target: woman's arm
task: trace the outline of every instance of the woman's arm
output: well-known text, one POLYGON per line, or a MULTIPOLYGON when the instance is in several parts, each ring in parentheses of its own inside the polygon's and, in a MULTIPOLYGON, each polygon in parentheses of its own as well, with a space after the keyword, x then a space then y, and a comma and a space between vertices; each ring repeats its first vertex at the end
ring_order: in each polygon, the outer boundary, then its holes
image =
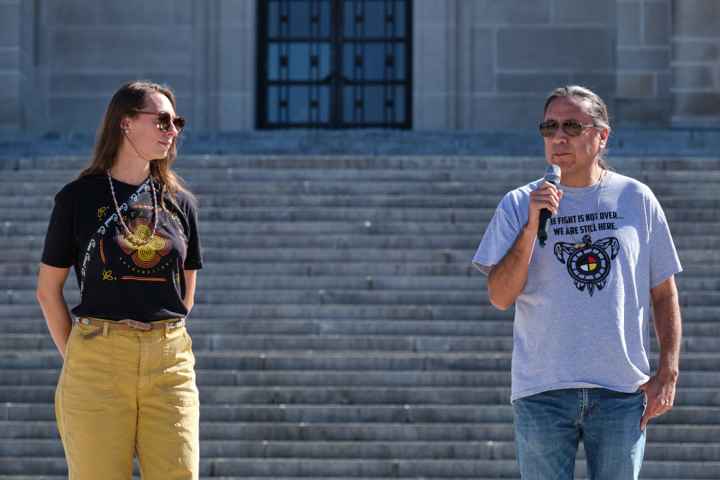
POLYGON ((41 308, 52 338, 60 354, 64 358, 66 345, 72 326, 72 319, 63 294, 63 287, 68 276, 70 268, 60 268, 51 266, 41 263, 38 276, 36 296, 41 308))
POLYGON ((185 286, 185 296, 183 301, 189 313, 192 309, 194 305, 195 297, 197 270, 184 270, 185 286))

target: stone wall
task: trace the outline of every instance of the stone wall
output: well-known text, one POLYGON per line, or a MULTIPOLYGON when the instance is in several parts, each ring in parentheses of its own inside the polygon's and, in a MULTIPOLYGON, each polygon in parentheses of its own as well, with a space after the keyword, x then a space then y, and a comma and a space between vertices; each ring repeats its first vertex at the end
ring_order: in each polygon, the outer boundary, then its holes
POLYGON ((671 90, 672 76, 670 64, 672 29, 672 7, 671 0, 618 0, 617 5, 617 94, 614 115, 621 123, 642 125, 669 126, 672 108, 672 95, 671 90))
MULTIPOLYGON (((720 0, 413 0, 413 128, 419 130, 535 129, 541 113, 542 101, 551 87, 578 82, 597 91, 609 104, 614 124, 646 126, 695 125, 707 126, 720 124, 720 0)), ((103 2, 84 0, 0 0, 0 132, 61 133, 94 131, 112 92, 128 79, 143 78, 171 84, 179 98, 178 111, 188 116, 190 128, 197 132, 241 131, 256 128, 256 0, 114 0, 103 2)))
POLYGON ((675 0, 673 14, 674 31, 673 40, 672 70, 673 76, 672 88, 675 101, 673 123, 680 126, 709 126, 720 126, 720 0, 675 0))
POLYGON ((573 83, 587 85, 612 102, 616 89, 616 2, 600 2, 593 0, 538 0, 531 2, 516 0, 458 0, 450 2, 438 2, 434 0, 415 0, 415 76, 417 87, 415 93, 415 128, 426 129, 534 128, 539 119, 543 98, 555 86, 573 83))
MULTIPOLYGON (((64 133, 69 128, 86 131, 95 129, 113 92, 123 83, 132 79, 146 79, 171 85, 178 98, 178 111, 187 116, 191 127, 198 131, 251 129, 254 119, 252 100, 254 63, 254 2, 249 0, 227 0, 212 2, 201 0, 131 0, 100 2, 81 0, 39 0, 35 23, 37 43, 34 92, 37 97, 36 108, 29 113, 34 130, 64 133)), ((33 17, 26 16, 22 23, 33 24, 33 17)))
POLYGON ((22 65, 21 10, 20 0, 0 0, 0 132, 17 132, 23 127, 20 88, 22 81, 22 65))

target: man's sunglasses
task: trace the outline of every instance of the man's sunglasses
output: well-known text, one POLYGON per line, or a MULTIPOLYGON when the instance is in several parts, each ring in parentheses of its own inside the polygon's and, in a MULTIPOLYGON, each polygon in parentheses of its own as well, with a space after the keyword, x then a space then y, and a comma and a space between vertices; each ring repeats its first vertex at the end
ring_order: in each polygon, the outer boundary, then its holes
POLYGON ((162 132, 166 132, 170 131, 172 124, 175 128, 179 133, 184 129, 186 122, 184 118, 179 116, 173 117, 170 113, 166 112, 156 112, 148 111, 134 110, 134 112, 140 114, 144 114, 157 115, 156 127, 162 132))
POLYGON ((574 119, 565 120, 561 125, 557 120, 546 120, 539 124, 539 132, 544 137, 553 137, 560 127, 562 131, 569 136, 574 137, 581 135, 584 129, 594 127, 597 125, 591 124, 582 124, 578 121, 574 119))

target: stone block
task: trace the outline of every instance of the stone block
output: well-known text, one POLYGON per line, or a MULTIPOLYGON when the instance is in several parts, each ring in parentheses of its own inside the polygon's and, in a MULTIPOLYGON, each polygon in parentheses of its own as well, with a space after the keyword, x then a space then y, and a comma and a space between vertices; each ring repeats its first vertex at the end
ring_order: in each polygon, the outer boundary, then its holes
POLYGON ((221 25, 245 26, 254 25, 255 23, 255 18, 251 18, 251 4, 252 0, 220 0, 219 5, 219 17, 221 25))
MULTIPOLYGON (((193 84, 193 76, 192 72, 169 72, 160 70, 156 71, 149 69, 144 72, 143 77, 157 83, 168 85, 174 92, 178 101, 180 97, 192 94, 193 84)), ((189 109, 191 104, 186 104, 184 109, 189 109)))
POLYGON ((100 69, 115 68, 119 65, 134 70, 150 67, 167 70, 180 70, 191 71, 193 65, 192 50, 192 28, 176 27, 167 28, 68 28, 58 29, 52 32, 49 44, 52 49, 48 56, 48 61, 51 67, 64 68, 85 68, 100 69))
POLYGON ((74 132, 94 132, 101 121, 105 111, 109 99, 105 96, 99 97, 87 97, 50 97, 48 101, 48 116, 50 120, 48 127, 50 131, 58 132, 64 134, 74 132))
POLYGON ((90 94, 97 95, 107 95, 108 100, 113 93, 123 84, 132 79, 139 76, 136 72, 126 71, 127 72, 110 74, 104 73, 50 73, 48 85, 50 95, 86 95, 90 94))
POLYGON ((193 9, 192 0, 176 0, 173 4, 173 19, 175 24, 182 25, 191 25, 193 21, 193 9))
POLYGON ((656 96, 655 83, 655 76, 651 73, 619 73, 617 80, 617 96, 623 98, 648 98, 656 96))
POLYGON ((413 3, 413 14, 414 24, 416 28, 421 26, 430 24, 433 25, 447 25, 449 18, 449 2, 433 0, 415 0, 413 3))
POLYGON ((134 79, 145 80, 168 85, 178 95, 190 93, 192 86, 192 80, 191 73, 169 73, 165 71, 155 72, 151 71, 127 70, 126 72, 109 74, 105 73, 56 73, 50 75, 49 88, 49 94, 57 96, 70 95, 106 95, 108 99, 123 84, 134 79))
POLYGON ((485 91, 493 91, 495 88, 495 60, 496 50, 495 33, 494 29, 486 28, 473 28, 470 36, 471 44, 469 48, 471 52, 470 58, 471 68, 470 91, 474 92, 485 91))
POLYGON ((644 44, 649 45, 657 45, 664 46, 669 44, 671 39, 672 25, 670 14, 670 6, 666 1, 660 2, 645 2, 644 7, 644 44))
POLYGON ((63 0, 62 2, 54 1, 43 1, 39 3, 39 14, 43 25, 50 26, 95 25, 98 21, 99 11, 102 5, 113 2, 89 2, 86 0, 63 0))
POLYGON ((418 130, 441 130, 450 128, 449 108, 450 96, 444 93, 439 93, 435 94, 413 95, 413 129, 418 130))
POLYGON ((98 15, 98 23, 111 26, 150 25, 171 25, 174 21, 174 0, 154 0, 150 2, 143 0, 124 0, 120 1, 99 2, 98 15))
POLYGON ((641 17, 642 19, 641 5, 639 1, 627 2, 623 1, 617 3, 617 33, 618 43, 620 46, 631 45, 640 45, 642 42, 641 31, 642 33, 641 17))
POLYGON ((472 101, 473 93, 466 92, 456 95, 455 99, 456 107, 456 122, 455 129, 468 129, 472 123, 473 111, 472 101))
POLYGON ((415 34, 415 47, 413 53, 414 78, 417 79, 416 90, 422 93, 429 92, 444 92, 449 90, 448 53, 448 36, 447 29, 443 26, 425 25, 416 29, 415 34))
POLYGON ((20 41, 21 22, 20 9, 20 5, 16 2, 11 2, 9 3, 0 3, 0 48, 5 47, 15 47, 19 45, 20 41))
POLYGON ((674 88, 687 89, 707 89, 711 88, 715 85, 714 70, 711 66, 703 65, 685 65, 673 67, 674 88))
POLYGON ((219 125, 217 126, 218 130, 225 132, 249 130, 254 127, 255 119, 255 109, 254 100, 255 96, 250 94, 224 94, 217 96, 218 114, 219 125))
POLYGON ((570 84, 570 75, 563 73, 549 74, 539 73, 517 73, 507 74, 501 73, 497 75, 497 90, 501 93, 539 93, 546 94, 555 88, 570 84))
POLYGON ((596 93, 607 102, 610 98, 616 94, 617 84, 617 77, 616 72, 612 71, 607 73, 575 73, 571 75, 571 83, 584 86, 590 89, 596 93))
POLYGON ((18 96, 20 89, 20 82, 21 76, 19 72, 0 71, 0 95, 7 96, 18 96))
POLYGON ((615 103, 615 113, 614 117, 619 125, 628 126, 651 127, 669 127, 672 108, 672 100, 668 98, 666 99, 628 99, 618 98, 615 103))
POLYGON ((255 45, 254 37, 255 33, 254 29, 230 27, 219 27, 218 71, 220 91, 228 93, 249 93, 254 90, 255 66, 255 57, 254 53, 255 45))
POLYGON ((599 2, 595 0, 554 0, 554 22, 563 24, 572 23, 597 24, 614 24, 616 20, 616 9, 615 2, 599 2))
POLYGON ((7 47, 5 48, 0 48, 0 70, 15 70, 20 68, 20 51, 18 47, 7 47))
POLYGON ((0 128, 7 129, 15 129, 21 127, 21 108, 18 96, 0 96, 0 128))
POLYGON ((534 130, 542 119, 542 111, 545 95, 538 94, 525 96, 499 96, 495 97, 483 96, 475 96, 472 101, 473 114, 470 129, 507 129, 534 130))
POLYGON ((501 1, 493 0, 470 0, 467 4, 472 4, 473 19, 475 25, 486 25, 509 24, 513 25, 524 24, 548 24, 551 20, 550 15, 551 7, 550 0, 536 0, 529 2, 518 0, 501 1))
POLYGON ((669 69, 670 63, 670 47, 650 47, 644 48, 640 48, 619 48, 617 65, 619 70, 665 70, 669 69))
POLYGON ((720 36, 720 32, 717 27, 720 25, 720 3, 716 0, 675 0, 673 3, 673 10, 672 14, 673 18, 674 35, 679 36, 716 38, 720 36))
POLYGON ((675 106, 676 104, 675 114, 681 116, 705 116, 720 117, 720 93, 687 93, 675 92, 675 106))
POLYGON ((568 69, 572 71, 593 70, 604 70, 614 66, 614 30, 594 27, 578 28, 553 28, 518 27, 514 28, 500 28, 498 34, 498 67, 510 69, 568 69))
POLYGON ((673 83, 673 77, 671 73, 656 73, 657 81, 657 88, 656 92, 658 97, 668 97, 672 96, 671 90, 673 83))
POLYGON ((675 40, 673 43, 673 58, 675 61, 690 62, 717 62, 720 58, 720 42, 708 40, 703 41, 689 40, 675 40))

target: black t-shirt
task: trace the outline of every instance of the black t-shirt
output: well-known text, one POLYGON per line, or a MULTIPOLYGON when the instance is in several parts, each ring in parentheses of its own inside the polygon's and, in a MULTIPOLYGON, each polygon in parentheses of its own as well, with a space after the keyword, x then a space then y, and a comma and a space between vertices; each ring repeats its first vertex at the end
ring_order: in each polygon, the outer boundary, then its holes
MULTIPOLYGON (((107 177, 105 174, 82 177, 66 185, 56 196, 43 251, 42 262, 48 265, 63 268, 74 266, 81 291, 81 303, 71 310, 78 317, 87 316, 114 320, 131 319, 147 322, 164 319, 184 317, 188 312, 183 302, 185 291, 184 271, 203 268, 197 226, 197 214, 194 202, 189 196, 181 192, 173 196, 166 193, 164 205, 160 201, 161 184, 154 183, 160 212, 156 233, 148 244, 138 247, 127 241, 123 228, 117 218, 107 177)), ((148 180, 138 187, 112 179, 115 195, 126 225, 140 238, 147 238, 152 231, 154 219, 152 193, 148 180)))

